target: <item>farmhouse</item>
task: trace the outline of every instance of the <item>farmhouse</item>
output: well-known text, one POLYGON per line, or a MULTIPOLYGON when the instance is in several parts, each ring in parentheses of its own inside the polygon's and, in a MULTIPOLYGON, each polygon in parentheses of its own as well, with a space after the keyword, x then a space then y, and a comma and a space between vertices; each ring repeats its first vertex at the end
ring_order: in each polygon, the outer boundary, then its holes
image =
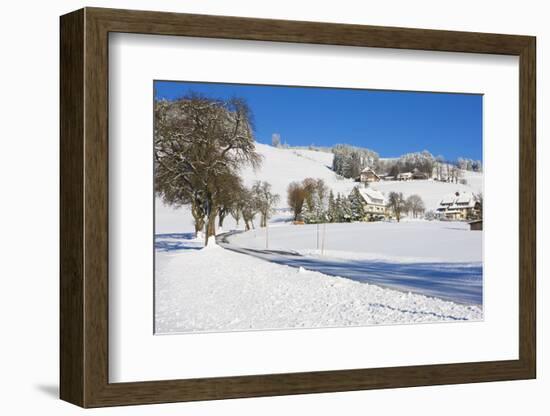
POLYGON ((413 173, 411 172, 402 172, 404 173, 399 173, 397 176, 397 180, 403 181, 410 180, 413 178, 413 173))
POLYGON ((360 182, 365 183, 376 182, 380 181, 380 176, 372 169, 368 167, 366 167, 361 171, 360 178, 360 182))
POLYGON ((428 175, 426 173, 422 172, 416 168, 414 168, 412 172, 407 172, 399 173, 396 178, 396 179, 401 181, 416 180, 424 180, 429 179, 428 175))
POLYGON ((480 205, 473 194, 470 192, 455 192, 444 197, 441 201, 436 211, 443 219, 452 220, 464 220, 472 218, 476 218, 479 214, 480 205))
POLYGON ((386 217, 387 213, 386 208, 386 200, 384 196, 381 192, 369 188, 365 188, 359 190, 364 202, 363 208, 366 214, 365 220, 366 219, 370 221, 378 220, 382 220, 386 217))

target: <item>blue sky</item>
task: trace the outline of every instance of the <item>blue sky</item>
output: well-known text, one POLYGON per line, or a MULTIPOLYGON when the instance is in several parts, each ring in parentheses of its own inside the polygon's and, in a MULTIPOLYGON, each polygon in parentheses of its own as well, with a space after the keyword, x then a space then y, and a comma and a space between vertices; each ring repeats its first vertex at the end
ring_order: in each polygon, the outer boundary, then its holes
POLYGON ((482 95, 413 92, 269 86, 234 84, 155 81, 155 98, 175 99, 192 92, 198 93, 207 97, 222 99, 237 97, 246 99, 254 115, 256 140, 270 144, 272 133, 280 133, 282 141, 292 146, 331 146, 339 142, 369 148, 379 153, 381 157, 396 157, 405 153, 426 150, 435 155, 442 155, 448 160, 455 160, 458 156, 482 160, 482 95))

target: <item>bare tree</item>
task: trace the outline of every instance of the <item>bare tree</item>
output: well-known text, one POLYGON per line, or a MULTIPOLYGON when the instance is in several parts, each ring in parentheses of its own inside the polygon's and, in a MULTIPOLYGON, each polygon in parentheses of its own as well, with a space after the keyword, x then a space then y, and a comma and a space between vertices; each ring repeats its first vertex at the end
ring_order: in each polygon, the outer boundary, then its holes
POLYGON ((256 181, 252 188, 252 193, 253 193, 257 208, 261 216, 260 223, 260 227, 266 227, 268 219, 272 214, 276 205, 279 202, 280 198, 278 194, 273 194, 271 190, 271 185, 267 182, 263 181, 256 181))
POLYGON ((302 213, 304 202, 306 196, 306 192, 301 182, 293 182, 288 185, 287 191, 287 201, 289 206, 293 212, 294 216, 294 220, 298 220, 302 213))
POLYGON ((243 198, 242 200, 243 204, 241 210, 242 215, 245 226, 245 230, 254 229, 254 219, 258 211, 257 203, 251 190, 247 189, 243 189, 243 198))
POLYGON ((217 202, 219 207, 218 212, 218 227, 223 227, 224 220, 227 216, 235 211, 235 207, 239 202, 242 186, 243 188, 242 181, 239 176, 232 174, 228 174, 227 176, 219 177, 218 186, 222 187, 226 192, 218 192, 219 197, 217 202))
POLYGON ((438 180, 442 180, 443 176, 443 171, 444 157, 440 155, 435 158, 436 174, 438 180))
POLYGON ((478 206, 478 217, 481 219, 483 219, 483 200, 484 202, 483 194, 484 193, 480 192, 475 195, 476 204, 477 202, 478 206))
POLYGON ((261 157, 255 150, 251 113, 245 101, 236 98, 227 101, 215 100, 195 95, 190 95, 174 101, 160 100, 155 102, 154 120, 155 192, 169 205, 190 205, 195 221, 195 229, 199 230, 204 225, 206 229, 205 237, 207 245, 209 237, 215 234, 215 219, 219 212, 221 202, 229 189, 223 185, 227 178, 235 175, 242 166, 248 164, 256 166, 260 163, 261 157))
POLYGON ((302 186, 305 193, 305 200, 306 206, 309 212, 313 212, 315 209, 315 201, 314 199, 317 187, 317 180, 313 178, 305 178, 302 182, 302 186))
POLYGON ((422 199, 419 195, 415 194, 413 194, 408 197, 406 201, 406 206, 410 213, 411 212, 414 218, 416 218, 425 211, 425 207, 424 203, 422 199))
POLYGON ((394 192, 390 192, 388 199, 388 206, 393 212, 398 223, 400 221, 402 213, 406 208, 406 204, 402 193, 394 192))

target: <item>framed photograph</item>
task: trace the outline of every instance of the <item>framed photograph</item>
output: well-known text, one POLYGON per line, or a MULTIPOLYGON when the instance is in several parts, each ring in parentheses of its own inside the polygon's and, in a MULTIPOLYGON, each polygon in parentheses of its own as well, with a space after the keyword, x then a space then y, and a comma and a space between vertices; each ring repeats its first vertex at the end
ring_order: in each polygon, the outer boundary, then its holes
POLYGON ((61 16, 61 145, 60 398, 83 407, 93 407, 527 379, 536 378, 536 258, 535 37, 90 8, 61 16))

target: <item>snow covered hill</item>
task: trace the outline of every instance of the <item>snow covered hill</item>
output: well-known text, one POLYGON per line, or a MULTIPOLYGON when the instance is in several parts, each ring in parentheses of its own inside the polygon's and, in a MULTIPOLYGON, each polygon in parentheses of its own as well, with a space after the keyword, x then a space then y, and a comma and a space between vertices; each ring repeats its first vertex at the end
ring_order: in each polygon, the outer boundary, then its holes
POLYGON ((289 183, 293 181, 301 181, 306 178, 322 178, 334 193, 340 192, 348 194, 356 183, 351 180, 343 178, 331 170, 333 154, 302 149, 278 148, 256 142, 256 150, 263 156, 263 162, 260 168, 255 171, 251 168, 244 169, 242 175, 246 184, 250 185, 256 180, 268 181, 272 185, 273 191, 281 196, 280 207, 286 207, 286 193, 289 183))
MULTIPOLYGON (((274 192, 280 195, 279 209, 287 208, 286 190, 291 181, 301 181, 306 178, 321 178, 335 194, 339 192, 348 195, 358 183, 340 176, 331 170, 333 155, 327 152, 303 149, 285 148, 277 148, 264 144, 256 143, 256 150, 264 157, 260 168, 254 170, 250 167, 243 169, 242 176, 246 185, 250 186, 256 180, 266 181, 270 183, 274 192)), ((459 191, 468 191, 477 193, 483 190, 483 174, 474 172, 462 171, 463 178, 467 181, 467 185, 439 182, 431 180, 399 181, 382 181, 370 184, 373 189, 378 190, 387 195, 391 191, 402 192, 406 197, 412 194, 417 194, 421 196, 428 210, 434 210, 445 195, 459 191)), ((186 232, 192 229, 192 219, 188 208, 183 207, 178 209, 167 207, 157 199, 156 204, 156 233, 186 232)), ((232 226, 230 218, 227 226, 232 226)))

